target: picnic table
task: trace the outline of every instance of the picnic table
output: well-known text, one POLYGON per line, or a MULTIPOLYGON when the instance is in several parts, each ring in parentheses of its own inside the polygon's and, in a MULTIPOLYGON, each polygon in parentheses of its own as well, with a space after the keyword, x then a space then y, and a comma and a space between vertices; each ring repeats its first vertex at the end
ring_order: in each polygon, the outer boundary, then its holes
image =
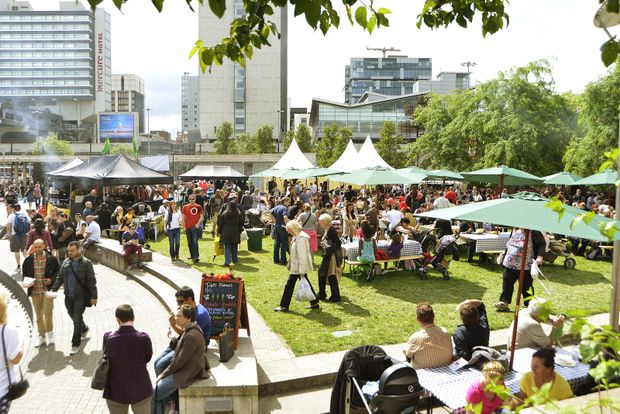
POLYGON ((500 233, 460 233, 460 238, 461 238, 470 242, 475 243, 475 253, 494 253, 504 251, 507 243, 510 237, 510 232, 502 232, 500 233))

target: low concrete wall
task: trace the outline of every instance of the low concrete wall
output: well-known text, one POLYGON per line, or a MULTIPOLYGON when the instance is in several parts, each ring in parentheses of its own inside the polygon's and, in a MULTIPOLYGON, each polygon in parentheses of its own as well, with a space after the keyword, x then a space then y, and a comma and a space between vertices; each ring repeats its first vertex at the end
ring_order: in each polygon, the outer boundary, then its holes
POLYGON ((232 413, 239 414, 258 414, 259 407, 257 366, 251 338, 242 330, 239 334, 238 347, 234 356, 228 361, 224 363, 219 363, 219 355, 217 347, 210 347, 208 351, 208 358, 211 368, 211 378, 204 380, 197 381, 188 388, 179 390, 180 414, 232 413))
MULTIPOLYGON (((125 265, 122 254, 122 246, 115 240, 103 238, 100 243, 96 243, 89 248, 86 253, 85 256, 92 261, 100 263, 114 270, 122 273, 125 269, 125 265)), ((148 262, 152 261, 152 251, 143 248, 143 261, 148 262)), ((135 264, 137 261, 137 255, 133 254, 133 260, 135 264)))
MULTIPOLYGON (((597 405, 592 406, 587 409, 583 409, 586 403, 591 403, 598 400, 599 394, 597 392, 556 402, 557 407, 549 405, 543 406, 539 406, 525 409, 520 411, 521 414, 540 414, 541 412, 548 413, 559 413, 561 409, 566 409, 566 407, 574 407, 579 410, 580 413, 599 413, 616 412, 618 411, 613 411, 608 408, 604 408, 602 409, 597 405)), ((603 392, 600 395, 601 399, 610 399, 617 403, 620 399, 620 388, 616 388, 603 392)))

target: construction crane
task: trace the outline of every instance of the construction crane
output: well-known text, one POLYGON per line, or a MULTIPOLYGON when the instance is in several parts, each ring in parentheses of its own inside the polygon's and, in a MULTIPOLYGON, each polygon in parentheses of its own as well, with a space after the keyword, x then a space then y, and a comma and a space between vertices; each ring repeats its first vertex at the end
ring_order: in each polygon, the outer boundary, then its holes
POLYGON ((392 47, 386 48, 388 47, 375 48, 367 46, 366 45, 366 49, 369 51, 380 51, 383 53, 383 57, 386 57, 386 52, 398 52, 402 50, 392 47))

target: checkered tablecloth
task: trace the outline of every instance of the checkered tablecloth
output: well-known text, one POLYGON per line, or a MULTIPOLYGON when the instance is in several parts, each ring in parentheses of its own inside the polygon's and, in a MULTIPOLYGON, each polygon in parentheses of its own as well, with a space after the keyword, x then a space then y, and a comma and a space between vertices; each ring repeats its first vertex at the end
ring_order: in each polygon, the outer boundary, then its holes
POLYGON ((461 233, 460 237, 476 243, 475 253, 478 253, 488 251, 504 250, 509 239, 511 233, 487 234, 461 233))
MULTIPOLYGON (((435 368, 416 370, 420 385, 430 392, 445 405, 453 409, 466 406, 466 393, 469 386, 476 381, 482 379, 482 372, 472 369, 462 369, 453 373, 448 366, 435 368)), ((520 381, 524 373, 528 373, 532 354, 537 350, 530 348, 517 350, 512 372, 505 375, 505 385, 514 394, 518 394, 520 381)), ((579 362, 575 367, 566 367, 555 364, 555 371, 568 381, 573 391, 585 382, 588 376, 589 366, 579 362)), ((558 355, 564 355, 570 357, 569 353, 560 349, 556 349, 558 355)))
MULTIPOLYGON (((412 240, 408 240, 403 242, 403 248, 401 251, 401 256, 409 256, 420 255, 422 252, 422 248, 420 243, 416 241, 412 240)), ((345 249, 347 260, 356 260, 359 254, 358 251, 358 242, 353 242, 352 243, 348 243, 341 246, 345 249)), ((378 240, 377 243, 377 248, 383 250, 387 252, 391 242, 384 240, 378 240)))

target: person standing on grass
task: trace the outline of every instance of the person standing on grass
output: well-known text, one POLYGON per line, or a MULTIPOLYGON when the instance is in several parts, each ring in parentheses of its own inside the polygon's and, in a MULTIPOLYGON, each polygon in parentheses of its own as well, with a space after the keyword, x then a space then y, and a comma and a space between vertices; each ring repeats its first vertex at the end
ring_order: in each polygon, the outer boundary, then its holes
POLYGON ((200 226, 204 216, 202 207, 196 203, 196 196, 192 193, 188 198, 189 203, 182 207, 182 220, 185 229, 190 256, 190 259, 195 263, 199 263, 199 251, 198 242, 200 226))
POLYGON ((324 231, 322 236, 321 245, 323 252, 323 257, 318 272, 319 291, 318 298, 322 300, 327 300, 326 291, 326 284, 329 282, 331 293, 330 302, 338 302, 341 300, 337 273, 339 272, 342 261, 341 242, 336 230, 332 225, 332 217, 328 214, 322 214, 319 218, 319 224, 324 231))
POLYGON ((271 216, 275 219, 273 232, 272 232, 274 240, 273 253, 273 262, 276 264, 281 264, 286 265, 287 263, 286 253, 288 249, 288 234, 285 227, 288 217, 287 218, 289 200, 286 196, 279 201, 278 205, 271 210, 271 216))
POLYGON ((224 211, 220 216, 218 220, 218 233, 224 246, 225 261, 224 266, 229 266, 238 263, 238 248, 240 241, 240 235, 243 230, 244 218, 243 214, 237 205, 236 201, 236 197, 233 192, 229 197, 229 200, 224 211))
POLYGON ((179 259, 180 239, 180 227, 182 223, 182 217, 181 213, 178 209, 177 203, 175 200, 171 200, 168 204, 168 208, 164 211, 164 231, 167 235, 169 240, 169 251, 171 259, 173 262, 179 259))

